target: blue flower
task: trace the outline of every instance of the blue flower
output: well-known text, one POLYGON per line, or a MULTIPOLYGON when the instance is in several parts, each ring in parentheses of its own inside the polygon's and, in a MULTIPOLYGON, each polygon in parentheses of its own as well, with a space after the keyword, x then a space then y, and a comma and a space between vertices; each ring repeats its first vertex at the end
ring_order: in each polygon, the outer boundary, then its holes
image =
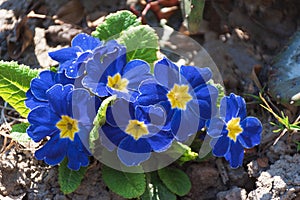
POLYGON ((76 78, 82 75, 85 69, 83 64, 91 54, 94 49, 99 46, 103 43, 98 39, 83 33, 80 34, 76 35, 73 39, 71 43, 71 47, 64 48, 53 52, 50 52, 49 55, 52 59, 58 61, 59 63, 59 72, 65 72, 66 76, 72 78, 76 78))
POLYGON ((40 104, 42 105, 36 107, 29 113, 28 118, 30 125, 27 130, 28 135, 36 142, 38 142, 48 137, 50 138, 45 145, 36 151, 35 155, 38 160, 44 160, 47 164, 52 165, 59 164, 66 156, 68 159, 68 167, 73 170, 77 170, 82 166, 87 166, 89 163, 89 151, 85 148, 88 143, 88 136, 91 129, 93 120, 96 114, 97 107, 99 106, 99 102, 93 97, 91 97, 88 91, 84 89, 74 89, 74 86, 69 84, 64 86, 60 84, 56 84, 46 91, 45 97, 48 101, 48 105, 40 104))
POLYGON ((86 64, 86 68, 87 74, 83 80, 83 85, 88 88, 96 95, 102 97, 113 95, 117 95, 117 97, 126 99, 127 100, 134 101, 138 94, 137 90, 141 82, 153 76, 150 73, 150 67, 145 61, 139 60, 133 60, 127 63, 126 60, 126 47, 119 45, 116 41, 112 40, 106 43, 105 45, 98 48, 94 52, 92 58, 88 60, 86 64))
POLYGON ((148 80, 143 82, 139 88, 140 95, 137 99, 139 104, 144 106, 152 104, 153 105, 158 104, 162 105, 170 117, 171 128, 176 139, 182 142, 187 140, 189 136, 193 135, 199 130, 204 127, 206 120, 211 118, 215 114, 216 110, 215 106, 218 95, 218 90, 214 87, 206 83, 213 76, 209 68, 199 68, 191 66, 181 66, 180 68, 166 58, 164 58, 155 64, 154 72, 155 80, 148 80))
POLYGON ((158 106, 135 106, 134 104, 123 99, 118 99, 112 106, 108 108, 106 116, 106 122, 100 129, 100 138, 104 146, 111 151, 117 148, 117 154, 122 163, 123 163, 127 166, 136 166, 150 158, 152 152, 162 152, 167 150, 171 145, 174 138, 170 130, 165 126, 166 120, 166 114, 162 108, 158 106))
POLYGON ((64 73, 57 73, 47 70, 41 72, 37 78, 32 79, 30 84, 30 88, 26 93, 26 97, 25 104, 28 108, 32 109, 38 106, 42 105, 46 105, 48 104, 48 100, 46 92, 49 89, 54 85, 58 83, 62 84, 63 85, 69 84, 73 84, 75 80, 73 79, 67 78, 64 73))
POLYGON ((216 156, 221 157, 225 157, 226 160, 229 161, 231 167, 236 168, 242 165, 244 154, 244 148, 251 148, 259 144, 261 136, 262 128, 261 122, 257 118, 253 117, 246 117, 246 104, 243 98, 234 94, 230 94, 230 96, 222 98, 220 108, 220 117, 212 118, 209 122, 207 133, 212 137, 211 145, 213 149, 212 153, 216 156))

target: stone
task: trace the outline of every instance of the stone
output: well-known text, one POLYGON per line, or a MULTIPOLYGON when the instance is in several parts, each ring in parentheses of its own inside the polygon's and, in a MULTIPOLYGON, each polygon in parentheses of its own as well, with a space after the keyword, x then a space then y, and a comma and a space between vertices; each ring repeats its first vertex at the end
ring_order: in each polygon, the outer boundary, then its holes
POLYGON ((246 190, 238 187, 233 187, 232 189, 225 191, 219 192, 217 195, 217 200, 246 200, 247 196, 247 194, 246 190))
POLYGON ((293 156, 285 155, 280 157, 274 164, 270 166, 270 169, 261 173, 256 182, 257 188, 248 194, 247 200, 261 199, 265 200, 270 199, 278 199, 291 200, 298 195, 296 194, 300 189, 299 185, 300 181, 300 165, 299 167, 300 159, 300 154, 296 154, 293 156))

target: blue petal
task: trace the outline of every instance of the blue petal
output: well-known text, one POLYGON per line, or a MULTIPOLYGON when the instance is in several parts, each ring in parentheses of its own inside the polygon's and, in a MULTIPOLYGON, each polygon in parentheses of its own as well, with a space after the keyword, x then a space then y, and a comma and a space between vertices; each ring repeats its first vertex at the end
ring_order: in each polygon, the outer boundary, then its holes
POLYGON ((33 125, 48 126, 55 126, 58 121, 60 120, 60 116, 59 116, 52 111, 49 107, 43 106, 39 106, 34 109, 29 113, 28 118, 29 123, 33 125))
POLYGON ((209 125, 207 130, 207 134, 212 137, 214 138, 219 137, 221 137, 226 131, 226 124, 222 119, 218 118, 212 118, 209 123, 209 125))
POLYGON ((106 83, 99 82, 98 77, 96 78, 95 76, 89 75, 92 74, 96 74, 93 72, 94 73, 89 72, 89 74, 85 76, 82 81, 83 86, 91 90, 91 92, 100 97, 110 96, 107 90, 106 89, 106 83))
POLYGON ((134 140, 133 137, 126 137, 120 142, 119 147, 117 151, 118 156, 122 163, 123 163, 127 166, 136 166, 140 164, 142 162, 150 158, 151 154, 151 147, 147 142, 145 139, 134 140))
POLYGON ((70 70, 74 71, 74 68, 73 63, 77 62, 76 61, 76 59, 72 59, 74 60, 68 60, 62 63, 60 63, 58 70, 59 73, 66 73, 64 74, 68 77, 70 76, 67 76, 67 74, 70 70))
POLYGON ((201 85, 195 89, 195 91, 197 98, 199 106, 200 112, 200 116, 205 119, 209 119, 216 115, 217 111, 216 103, 217 101, 218 95, 218 91, 214 86, 208 85, 201 85))
POLYGON ((30 86, 31 91, 35 98, 42 101, 47 101, 46 91, 52 86, 55 84, 55 73, 50 71, 44 71, 40 73, 38 78, 36 78, 32 79, 30 86))
MULTIPOLYGON (((122 70, 126 64, 127 63, 126 58, 126 48, 118 44, 116 41, 111 40, 106 43, 106 45, 95 49, 95 51, 94 55, 92 59, 96 63, 98 70, 97 74, 98 78, 97 79, 101 81, 106 83, 107 81, 107 76, 110 75, 114 75, 118 73, 122 74, 122 70)), ((88 62, 86 66, 87 68, 87 72, 88 70, 88 64, 89 66, 88 62)))
POLYGON ((64 86, 60 84, 56 84, 47 91, 47 96, 49 100, 49 104, 50 106, 57 114, 62 115, 68 115, 72 117, 72 107, 71 102, 68 102, 67 99, 68 93, 72 91, 74 88, 74 86, 72 85, 66 85, 64 86))
POLYGON ((215 87, 211 85, 208 85, 205 84, 201 85, 197 86, 199 87, 194 88, 195 95, 197 99, 205 100, 211 104, 216 103, 218 96, 218 89, 215 87))
POLYGON ((146 123, 150 123, 157 126, 163 126, 166 122, 166 117, 167 115, 161 107, 157 105, 155 106, 152 105, 148 106, 136 106, 136 110, 135 113, 136 119, 140 120, 138 121, 143 121, 146 123))
POLYGON ((247 115, 246 104, 246 103, 244 99, 244 98, 241 97, 236 95, 235 98, 236 96, 236 100, 237 102, 239 107, 239 111, 237 115, 238 116, 241 118, 242 121, 246 116, 247 115))
MULTIPOLYGON (((113 127, 107 124, 104 124, 100 129, 100 137, 102 136, 105 139, 99 138, 101 139, 102 143, 105 147, 111 147, 113 143, 113 145, 118 146, 121 141, 126 137, 128 137, 128 134, 127 134, 121 130, 121 129, 117 127, 113 127), (105 142, 105 141, 109 141, 107 144, 102 142, 105 142)), ((112 148, 107 148, 110 149, 112 148)))
POLYGON ((150 145, 153 151, 158 152, 162 152, 167 150, 171 145, 174 139, 174 138, 173 134, 169 131, 161 131, 150 137, 146 138, 147 141, 150 145))
POLYGON ((221 99, 220 106, 220 116, 224 118, 226 123, 227 122, 229 121, 233 118, 234 118, 238 117, 239 107, 238 102, 237 102, 234 94, 229 95, 231 96, 226 96, 221 99))
POLYGON ((76 79, 66 77, 65 73, 58 72, 57 74, 56 72, 55 79, 55 83, 59 83, 63 85, 72 84, 74 84, 75 80, 76 79))
POLYGON ((30 138, 35 142, 40 142, 40 141, 48 136, 51 136, 58 133, 59 135, 59 130, 54 126, 35 125, 30 125, 27 129, 27 133, 30 138))
POLYGON ((122 78, 124 78, 128 80, 129 82, 127 88, 133 90, 138 90, 138 88, 142 81, 146 80, 153 77, 150 72, 150 66, 145 62, 141 60, 133 60, 126 64, 126 65, 123 70, 122 74, 122 78))
POLYGON ((82 53, 78 58, 75 64, 75 69, 76 69, 78 74, 77 75, 78 77, 82 75, 85 71, 86 67, 85 69, 86 61, 91 57, 92 53, 90 52, 84 52, 86 53, 82 53))
POLYGON ((166 114, 166 118, 165 122, 166 122, 163 128, 164 130, 168 130, 171 129, 171 125, 172 119, 176 110, 171 108, 171 105, 169 101, 163 101, 165 102, 160 102, 158 105, 162 108, 167 115, 166 114))
POLYGON ((196 134, 196 133, 199 129, 198 124, 199 126, 199 117, 197 117, 194 113, 187 109, 188 110, 184 111, 179 110, 175 111, 171 124, 172 131, 175 136, 176 139, 181 142, 185 142, 191 135, 196 134))
POLYGON ((84 51, 92 50, 98 46, 102 44, 102 43, 99 39, 84 33, 79 33, 81 34, 76 35, 73 39, 71 43, 72 46, 78 46, 84 51))
POLYGON ((82 63, 78 63, 76 62, 66 68, 65 69, 65 73, 67 77, 72 78, 77 78, 81 75, 77 72, 81 71, 83 73, 84 70, 81 68, 84 68, 84 64, 83 66, 82 63))
POLYGON ((88 166, 89 162, 88 155, 87 153, 81 150, 82 146, 80 139, 79 141, 77 134, 74 139, 74 142, 71 142, 69 145, 67 153, 68 161, 68 167, 73 170, 79 170, 80 168, 81 167, 88 166))
POLYGON ((73 60, 69 60, 61 64, 60 64, 59 68, 59 72, 64 72, 68 78, 77 78, 81 76, 84 72, 85 70, 85 65, 84 61, 86 61, 91 53, 92 52, 85 52, 81 54, 80 54, 78 58, 73 60))
POLYGON ((177 66, 169 60, 166 58, 161 59, 163 60, 158 61, 155 65, 154 69, 154 73, 155 77, 159 84, 160 84, 168 88, 168 89, 172 89, 175 83, 179 84, 179 75, 178 66, 177 66))
POLYGON ((243 164, 244 153, 244 149, 240 143, 239 142, 233 143, 235 142, 231 141, 231 146, 229 151, 226 155, 225 153, 225 158, 229 163, 232 168, 237 168, 243 164))
POLYGON ((59 62, 60 64, 69 60, 75 60, 77 57, 77 53, 82 51, 81 50, 79 47, 67 47, 69 48, 64 48, 53 52, 49 52, 49 56, 54 60, 59 62))
POLYGON ((204 84, 209 80, 212 78, 212 73, 210 69, 208 68, 202 68, 191 66, 181 66, 180 68, 180 72, 183 77, 186 79, 181 81, 189 85, 190 85, 194 88, 202 84, 204 84))
POLYGON ((91 126, 95 117, 97 113, 97 109, 99 105, 100 102, 94 97, 90 96, 90 93, 85 89, 80 88, 82 89, 76 89, 70 92, 67 97, 67 101, 71 103, 72 107, 72 114, 73 118, 77 119, 79 123, 80 123, 85 126, 91 126))
POLYGON ((136 91, 132 90, 130 90, 126 92, 119 91, 109 88, 111 87, 106 87, 107 92, 111 95, 115 95, 119 98, 121 98, 130 102, 135 102, 137 97, 140 94, 136 91))
POLYGON ((226 136, 221 136, 221 137, 213 139, 211 143, 211 146, 213 149, 212 153, 216 156, 218 157, 222 157, 229 151, 230 147, 230 141, 228 137, 226 136))
POLYGON ((209 104, 211 103, 204 100, 197 100, 199 101, 195 101, 193 102, 198 102, 199 109, 199 113, 197 114, 203 119, 209 119, 213 117, 216 111, 217 110, 212 108, 214 108, 213 105, 209 104))
POLYGON ((48 104, 49 103, 45 101, 41 101, 35 98, 32 93, 31 90, 28 90, 26 93, 26 98, 25 103, 26 107, 27 107, 32 110, 33 109, 36 107, 41 106, 47 106, 48 104))
POLYGON ((257 118, 253 117, 248 117, 244 119, 240 124, 243 129, 243 132, 238 136, 238 140, 244 148, 251 148, 259 144, 261 140, 262 125, 260 121, 257 118))
POLYGON ((127 136, 121 141, 119 145, 119 149, 120 149, 134 153, 147 153, 151 152, 151 148, 149 144, 148 143, 146 138, 141 138, 137 140, 136 140, 131 136, 127 136))
POLYGON ((129 122, 129 120, 134 119, 135 119, 134 114, 134 109, 135 109, 133 104, 127 101, 122 99, 118 99, 112 106, 108 107, 106 116, 106 120, 108 124, 115 127, 119 127, 123 129, 126 128, 129 122))
POLYGON ((162 101, 168 101, 167 96, 168 91, 167 90, 166 88, 158 84, 153 80, 147 80, 143 82, 139 88, 140 95, 137 99, 138 103, 141 105, 147 106, 148 105, 153 105, 158 103, 162 101))
POLYGON ((78 125, 79 131, 75 134, 78 135, 83 147, 81 147, 80 146, 81 150, 87 151, 85 152, 90 152, 86 149, 89 149, 89 139, 90 133, 93 127, 93 125, 85 125, 81 123, 78 123, 78 125))
POLYGON ((44 160, 45 162, 46 163, 50 165, 56 165, 60 163, 64 158, 67 152, 68 147, 69 139, 60 139, 59 134, 57 134, 48 141, 42 148, 38 149, 35 153, 36 158, 39 160, 44 160))

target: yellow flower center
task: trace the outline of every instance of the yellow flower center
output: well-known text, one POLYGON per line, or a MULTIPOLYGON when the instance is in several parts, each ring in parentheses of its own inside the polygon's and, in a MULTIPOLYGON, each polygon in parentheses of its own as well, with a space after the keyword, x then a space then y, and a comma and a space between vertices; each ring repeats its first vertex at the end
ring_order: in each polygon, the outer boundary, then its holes
POLYGON ((168 99, 171 104, 172 109, 175 108, 181 109, 184 110, 186 109, 186 105, 192 98, 192 96, 188 93, 189 87, 186 85, 181 85, 175 84, 173 88, 171 89, 167 95, 168 99))
POLYGON ((64 115, 60 117, 62 118, 61 119, 56 125, 56 126, 60 131, 60 137, 63 138, 68 138, 73 141, 74 139, 75 133, 79 131, 78 125, 78 121, 69 117, 70 116, 64 115))
POLYGON ((119 73, 118 73, 116 74, 112 77, 113 76, 108 76, 108 79, 107 86, 115 90, 123 92, 128 92, 127 88, 128 82, 128 80, 124 78, 123 79, 119 73))
POLYGON ((137 140, 144 135, 150 134, 149 133, 147 126, 144 124, 145 123, 137 120, 129 120, 129 124, 127 126, 125 130, 126 133, 134 137, 135 140, 137 140))
POLYGON ((226 128, 228 131, 228 137, 234 141, 235 143, 237 139, 237 137, 238 135, 243 132, 243 130, 241 126, 240 125, 240 118, 234 118, 230 120, 227 124, 227 128, 226 128))

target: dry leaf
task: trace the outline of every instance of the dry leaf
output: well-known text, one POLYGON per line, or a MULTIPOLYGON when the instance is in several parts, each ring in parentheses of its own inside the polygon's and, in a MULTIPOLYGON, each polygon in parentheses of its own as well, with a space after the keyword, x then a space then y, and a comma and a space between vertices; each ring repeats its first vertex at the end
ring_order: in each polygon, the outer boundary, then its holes
POLYGON ((9 56, 13 59, 18 59, 28 46, 32 43, 33 39, 33 33, 30 29, 27 24, 27 16, 25 16, 16 26, 14 32, 8 35, 7 39, 8 49, 9 56))
POLYGON ((60 8, 57 12, 53 19, 57 19, 68 23, 78 24, 76 23, 80 23, 84 16, 84 8, 80 2, 79 0, 71 0, 60 8))

